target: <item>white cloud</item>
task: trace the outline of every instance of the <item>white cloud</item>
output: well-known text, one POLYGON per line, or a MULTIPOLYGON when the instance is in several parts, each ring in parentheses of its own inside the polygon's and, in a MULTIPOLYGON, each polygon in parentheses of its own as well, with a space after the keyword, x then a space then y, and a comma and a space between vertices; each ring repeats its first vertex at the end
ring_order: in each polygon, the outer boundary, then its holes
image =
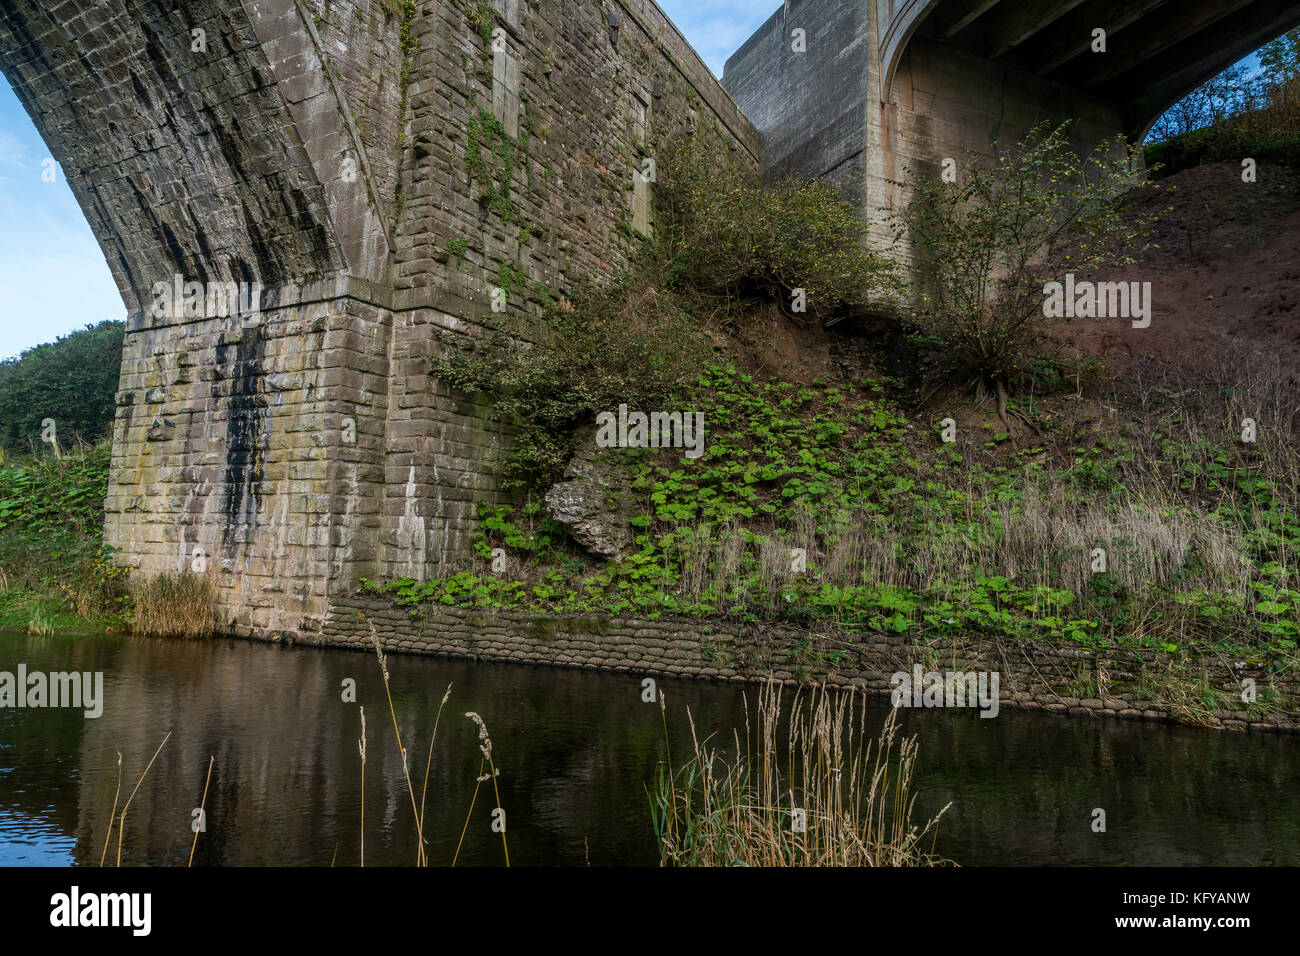
POLYGON ((18 137, 8 130, 0 129, 0 167, 21 167, 30 165, 32 161, 30 150, 18 137))

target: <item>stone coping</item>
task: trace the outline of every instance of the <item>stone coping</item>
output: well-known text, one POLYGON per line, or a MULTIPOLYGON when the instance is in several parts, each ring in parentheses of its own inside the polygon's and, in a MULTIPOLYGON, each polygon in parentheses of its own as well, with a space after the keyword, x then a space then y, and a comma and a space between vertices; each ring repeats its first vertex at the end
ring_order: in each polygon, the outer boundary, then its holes
POLYGON ((1158 655, 1148 649, 1083 647, 1075 645, 968 637, 944 637, 921 641, 903 635, 841 633, 827 627, 804 629, 780 625, 744 625, 729 621, 616 619, 591 616, 543 616, 498 610, 424 606, 415 614, 384 599, 352 596, 332 601, 328 617, 316 631, 268 631, 237 627, 236 636, 280 642, 369 649, 372 622, 386 651, 746 683, 763 683, 770 677, 787 683, 821 683, 889 696, 892 675, 920 665, 927 671, 991 671, 1000 674, 999 709, 1040 711, 1078 717, 1144 720, 1259 732, 1300 732, 1300 674, 1270 674, 1258 665, 1231 666, 1213 658, 1194 659, 1187 665, 1221 696, 1222 706, 1213 713, 1195 706, 1187 682, 1168 681, 1168 668, 1154 666, 1158 655), (1277 695, 1271 708, 1239 702, 1241 679, 1255 679, 1258 691, 1277 695), (1091 674, 1080 688, 1079 675, 1091 674))

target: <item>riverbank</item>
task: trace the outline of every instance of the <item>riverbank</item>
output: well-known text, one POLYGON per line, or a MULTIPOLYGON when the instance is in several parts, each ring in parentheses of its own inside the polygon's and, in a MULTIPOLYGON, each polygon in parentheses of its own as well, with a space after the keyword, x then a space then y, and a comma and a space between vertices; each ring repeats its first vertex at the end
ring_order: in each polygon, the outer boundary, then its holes
MULTIPOLYGON (((647 506, 637 519, 639 552, 601 564, 563 542, 564 530, 525 508, 486 511, 479 546, 486 557, 499 547, 507 556, 505 574, 482 568, 421 582, 366 583, 353 595, 333 599, 328 619, 287 632, 258 632, 232 615, 216 629, 246 637, 347 645, 368 642, 368 621, 374 621, 385 643, 397 651, 734 681, 824 682, 889 695, 894 673, 961 670, 999 674, 998 708, 1239 729, 1293 731, 1300 722, 1300 668, 1294 642, 1297 608, 1289 573, 1295 535, 1281 488, 1222 452, 1207 477, 1179 489, 1200 507, 1144 505, 1140 512, 1100 497, 1100 483, 1080 480, 1133 467, 1134 449, 1092 456, 1087 466, 1054 473, 1042 464, 1015 471, 979 461, 918 463, 907 449, 907 423, 873 402, 842 398, 836 415, 820 389, 804 389, 817 399, 791 446, 815 449, 809 429, 868 448, 852 481, 870 484, 846 498, 841 475, 824 482, 839 506, 866 506, 876 524, 864 533, 828 538, 807 526, 755 535, 736 521, 738 492, 720 479, 701 489, 651 459, 631 460, 647 506), (1092 513, 1054 512, 1034 490, 1067 485, 1094 493, 1092 513), (1112 541, 1112 573, 1081 574, 1086 537, 1112 541), (1204 570, 1235 560, 1247 580, 1207 590, 1204 570), (999 577, 992 564, 1040 568, 1050 556, 1053 574, 999 577), (795 541, 809 544, 805 571, 781 573, 795 541), (843 419, 872 422, 863 435, 835 428, 843 419), (668 518, 691 503, 721 514, 668 518), (914 580, 920 556, 928 565, 928 586, 914 580), (1061 537, 1078 524, 1077 542, 1061 537), (936 501, 940 515, 923 514, 936 501)), ((100 542, 107 445, 75 454, 9 463, 0 472, 0 627, 35 633, 105 634, 130 628, 129 570, 115 566, 100 542)), ((753 464, 753 511, 761 514, 777 488, 806 488, 808 478, 772 462, 753 464)), ((815 470, 835 468, 836 449, 817 449, 815 470)), ((781 404, 758 387, 762 410, 781 404)), ((725 449, 732 436, 718 429, 714 441, 725 449)), ((1182 476, 1199 470, 1182 459, 1182 476)))
MULTIPOLYGON (((1290 408, 1261 426, 1262 399, 1242 389, 1116 391, 1107 403, 1060 387, 1014 405, 1016 425, 1003 432, 994 410, 950 394, 948 425, 906 403, 900 386, 870 379, 800 385, 759 377, 727 365, 703 374, 689 403, 710 423, 707 447, 696 461, 670 449, 582 450, 569 479, 536 501, 481 507, 477 559, 423 580, 364 581, 360 595, 381 602, 361 611, 394 623, 399 647, 412 614, 429 635, 479 617, 536 632, 538 620, 577 621, 576 631, 589 634, 592 621, 645 622, 618 626, 617 639, 650 640, 665 621, 687 660, 664 659, 655 646, 611 666, 658 665, 686 674, 836 681, 887 691, 881 675, 960 658, 969 669, 1007 672, 1008 705, 1232 727, 1291 725, 1298 717, 1295 677, 1300 673, 1300 589, 1295 578, 1300 467, 1290 408), (714 653, 718 633, 730 633, 734 665, 714 653), (1223 422, 1252 422, 1244 438, 1223 422)), ((530 649, 439 636, 447 650, 566 664, 572 653, 541 643, 530 649)), ((579 663, 607 666, 604 627, 600 641, 577 649, 579 663)), ((882 354, 863 339, 860 354, 882 354)))
POLYGON ((112 552, 103 547, 103 507, 111 455, 109 442, 80 447, 55 455, 51 453, 7 460, 0 464, 0 629, 26 631, 43 636, 59 632, 99 634, 125 631, 129 614, 126 584, 129 570, 115 564, 112 552))
POLYGON ((1176 655, 1151 649, 1082 647, 1050 641, 968 637, 922 640, 900 634, 854 634, 833 626, 810 630, 785 626, 678 620, 529 615, 506 611, 446 607, 413 612, 382 598, 355 596, 335 602, 324 632, 259 634, 243 628, 239 636, 292 643, 372 649, 370 628, 373 623, 386 651, 589 669, 648 676, 668 675, 722 682, 764 683, 769 677, 792 684, 824 683, 884 696, 892 693, 895 673, 963 671, 999 674, 998 710, 1042 711, 1075 717, 1146 720, 1239 731, 1300 733, 1300 672, 1276 669, 1275 662, 1223 660, 1214 655, 1176 655), (1248 704, 1241 698, 1245 681, 1253 681, 1254 701, 1248 704))

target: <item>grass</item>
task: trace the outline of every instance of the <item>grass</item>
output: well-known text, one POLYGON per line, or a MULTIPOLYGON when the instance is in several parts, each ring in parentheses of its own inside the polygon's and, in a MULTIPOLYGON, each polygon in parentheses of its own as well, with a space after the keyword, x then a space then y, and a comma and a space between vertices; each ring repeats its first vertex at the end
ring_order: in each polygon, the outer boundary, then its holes
POLYGON ((0 629, 27 630, 30 624, 43 621, 57 631, 105 631, 125 628, 127 569, 117 566, 102 543, 103 503, 107 491, 110 445, 106 441, 95 446, 79 445, 64 451, 58 459, 49 454, 7 459, 0 466, 0 629))
MULTIPOLYGON (((759 695, 754 729, 746 716, 744 747, 735 731, 730 755, 707 739, 700 741, 690 714, 693 750, 685 764, 676 770, 662 763, 651 797, 652 818, 664 866, 925 866, 946 863, 934 854, 939 820, 948 807, 926 822, 914 823, 911 785, 917 752, 916 739, 898 736, 896 711, 891 710, 876 738, 869 734, 865 695, 821 689, 796 692, 787 717, 782 709, 782 686, 770 681, 759 695)), ((660 693, 661 713, 666 724, 666 708, 660 693)))
POLYGON ((38 609, 28 623, 27 630, 28 634, 40 637, 51 637, 55 632, 55 626, 53 617, 38 609))
POLYGON ((130 583, 133 606, 132 631, 143 636, 154 637, 202 638, 210 636, 214 630, 216 590, 214 579, 209 575, 186 572, 165 573, 134 579, 130 583))
POLYGON ((214 631, 215 584, 213 578, 185 573, 133 576, 103 544, 104 504, 112 446, 105 442, 93 446, 77 445, 56 458, 51 455, 6 460, 0 467, 0 628, 44 635, 62 632, 104 632, 131 629, 144 636, 205 637, 214 631))

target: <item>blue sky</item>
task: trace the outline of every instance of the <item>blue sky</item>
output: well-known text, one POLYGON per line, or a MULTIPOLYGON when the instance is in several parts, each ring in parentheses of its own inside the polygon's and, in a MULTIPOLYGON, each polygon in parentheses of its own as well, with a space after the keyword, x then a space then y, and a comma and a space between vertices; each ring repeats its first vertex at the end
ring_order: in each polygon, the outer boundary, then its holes
POLYGON ((0 84, 0 359, 78 328, 107 319, 123 319, 126 311, 101 251, 60 169, 56 169, 55 183, 42 181, 42 162, 51 156, 7 82, 0 84))
POLYGON ((721 76, 726 59, 740 47, 781 5, 780 0, 658 0, 659 5, 672 20, 716 75, 721 76))

